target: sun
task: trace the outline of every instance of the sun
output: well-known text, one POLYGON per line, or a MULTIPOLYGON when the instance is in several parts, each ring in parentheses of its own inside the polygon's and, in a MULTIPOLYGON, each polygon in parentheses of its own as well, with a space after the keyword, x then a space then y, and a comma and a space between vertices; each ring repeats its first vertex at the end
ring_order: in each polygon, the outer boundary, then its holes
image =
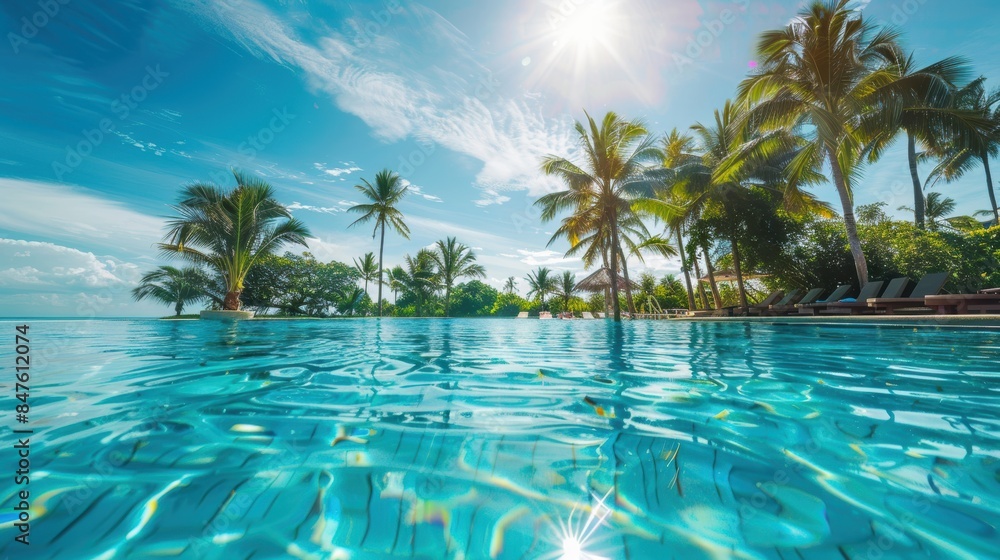
POLYGON ((562 21, 557 30, 557 46, 574 46, 579 48, 597 45, 606 45, 610 36, 611 14, 608 5, 603 2, 593 1, 577 7, 562 21))

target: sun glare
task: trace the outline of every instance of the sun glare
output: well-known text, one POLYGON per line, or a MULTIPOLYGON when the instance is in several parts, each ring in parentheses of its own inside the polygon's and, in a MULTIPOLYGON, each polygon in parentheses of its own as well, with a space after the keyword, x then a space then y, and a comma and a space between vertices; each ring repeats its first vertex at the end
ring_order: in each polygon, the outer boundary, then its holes
POLYGON ((606 5, 600 2, 591 2, 578 8, 564 21, 558 34, 558 43, 565 45, 587 46, 597 43, 606 43, 608 36, 608 9, 606 5))

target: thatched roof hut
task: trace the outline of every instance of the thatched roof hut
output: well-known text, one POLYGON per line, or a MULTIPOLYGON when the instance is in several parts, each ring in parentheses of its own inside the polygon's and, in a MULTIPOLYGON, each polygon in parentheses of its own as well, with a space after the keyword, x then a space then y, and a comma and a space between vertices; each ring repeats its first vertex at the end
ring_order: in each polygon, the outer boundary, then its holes
MULTIPOLYGON (((588 277, 577 283, 575 290, 589 292, 602 292, 606 289, 610 289, 612 283, 611 278, 610 269, 606 268, 600 268, 588 277)), ((623 291, 626 287, 626 282, 623 276, 619 274, 618 279, 618 289, 623 291)), ((631 289, 636 290, 639 286, 633 282, 630 282, 631 289)))

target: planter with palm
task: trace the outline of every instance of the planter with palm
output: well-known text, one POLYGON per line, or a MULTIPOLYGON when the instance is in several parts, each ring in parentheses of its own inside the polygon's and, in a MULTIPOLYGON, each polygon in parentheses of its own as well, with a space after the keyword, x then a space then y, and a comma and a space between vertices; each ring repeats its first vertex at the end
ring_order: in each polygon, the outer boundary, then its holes
POLYGON ((205 266, 219 273, 225 285, 224 311, 240 310, 240 296, 247 273, 258 259, 273 253, 286 243, 306 245, 306 239, 310 234, 308 228, 275 199, 273 188, 263 180, 233 170, 237 186, 228 192, 212 184, 196 184, 185 188, 180 202, 174 209, 181 215, 168 221, 169 230, 163 242, 158 245, 161 250, 169 254, 178 254, 199 265, 205 266))

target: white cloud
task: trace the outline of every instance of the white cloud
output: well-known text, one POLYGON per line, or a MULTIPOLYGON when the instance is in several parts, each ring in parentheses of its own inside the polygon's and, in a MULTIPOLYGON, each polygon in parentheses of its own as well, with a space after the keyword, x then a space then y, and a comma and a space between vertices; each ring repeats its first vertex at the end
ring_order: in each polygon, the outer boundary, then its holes
POLYGON ((51 243, 0 238, 0 286, 7 290, 15 290, 28 288, 51 287, 63 289, 68 287, 103 288, 133 285, 137 280, 140 273, 136 265, 109 258, 99 258, 91 253, 51 243), (4 266, 16 257, 28 263, 21 266, 4 266), (17 256, 30 252, 30 257, 17 256))
POLYGON ((291 204, 286 206, 287 209, 292 211, 299 210, 331 214, 339 213, 345 211, 341 208, 335 207, 324 207, 304 205, 296 201, 291 204))
POLYGON ((422 187, 413 184, 409 181, 405 179, 401 179, 401 183, 406 186, 409 192, 430 201, 435 202, 443 202, 443 199, 437 196, 426 193, 423 191, 422 187))
MULTIPOLYGON (((520 262, 532 266, 548 266, 572 263, 576 266, 579 266, 580 262, 579 258, 575 257, 565 257, 563 253, 546 249, 544 250, 534 251, 523 249, 518 249, 517 252, 520 256, 520 262)), ((513 255, 502 255, 509 256, 513 257, 513 255)))
POLYGON ((510 201, 510 196, 502 195, 495 190, 490 188, 484 188, 482 191, 482 198, 473 201, 476 206, 483 207, 496 204, 499 205, 510 201))
POLYGON ((0 178, 0 192, 4 192, 4 202, 0 206, 0 230, 52 240, 120 249, 124 248, 142 255, 151 253, 155 244, 162 240, 164 223, 162 219, 132 210, 121 204, 84 189, 48 183, 6 178, 0 178))
POLYGON ((363 171, 363 169, 355 165, 351 162, 341 162, 344 167, 336 168, 327 168, 325 163, 314 163, 314 167, 318 170, 334 177, 338 177, 341 175, 346 175, 358 171, 363 171))
POLYGON ((465 37, 435 12, 415 4, 408 4, 393 16, 393 35, 377 36, 363 45, 334 33, 321 33, 319 41, 307 41, 298 31, 256 2, 243 2, 237 11, 219 3, 188 1, 188 6, 216 28, 226 30, 236 42, 255 54, 304 71, 311 86, 332 96, 339 108, 361 118, 377 137, 391 142, 411 137, 470 156, 483 163, 476 177, 477 186, 493 191, 492 203, 499 203, 503 197, 497 193, 507 190, 527 190, 535 196, 553 189, 554 180, 539 175, 538 162, 545 153, 571 153, 569 121, 544 118, 539 100, 504 98, 490 71, 472 58, 473 47, 465 37), (432 49, 399 49, 400 44, 430 42, 432 49))

